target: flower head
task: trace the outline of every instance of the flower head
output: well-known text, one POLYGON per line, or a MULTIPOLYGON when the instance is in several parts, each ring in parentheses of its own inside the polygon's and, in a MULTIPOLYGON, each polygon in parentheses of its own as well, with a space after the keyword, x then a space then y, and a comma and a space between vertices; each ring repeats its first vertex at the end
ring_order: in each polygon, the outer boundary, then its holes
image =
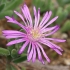
POLYGON ((23 52, 28 45, 27 55, 27 59, 29 62, 32 58, 33 63, 34 62, 37 56, 36 57, 36 53, 38 54, 38 58, 43 64, 44 62, 42 57, 42 53, 43 55, 49 63, 50 61, 50 60, 46 54, 41 44, 43 44, 49 47, 55 51, 59 54, 62 55, 61 51, 63 51, 60 47, 51 42, 50 40, 60 42, 65 42, 65 40, 58 39, 52 38, 48 38, 48 36, 49 36, 56 32, 59 28, 59 26, 57 25, 51 27, 47 27, 54 22, 58 17, 59 16, 54 17, 53 19, 48 22, 48 21, 50 18, 52 14, 52 12, 50 11, 45 13, 45 14, 42 20, 40 22, 40 9, 39 7, 38 12, 34 6, 33 8, 35 20, 34 18, 34 24, 33 22, 28 8, 26 4, 24 4, 22 8, 21 6, 21 10, 23 14, 24 15, 22 15, 16 11, 14 11, 15 14, 21 18, 24 24, 24 25, 18 22, 15 18, 12 18, 8 16, 5 17, 9 20, 6 22, 11 22, 11 23, 19 25, 24 31, 24 32, 13 30, 3 30, 3 35, 7 38, 5 39, 9 39, 16 38, 16 40, 10 41, 7 45, 7 46, 11 46, 11 45, 19 43, 24 42, 24 43, 19 50, 18 54, 19 52, 19 54, 23 53, 23 52))

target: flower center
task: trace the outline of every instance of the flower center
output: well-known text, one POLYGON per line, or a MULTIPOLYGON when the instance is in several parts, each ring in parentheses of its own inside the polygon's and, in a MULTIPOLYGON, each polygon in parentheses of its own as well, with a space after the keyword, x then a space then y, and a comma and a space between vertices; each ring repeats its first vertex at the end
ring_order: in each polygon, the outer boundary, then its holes
POLYGON ((28 26, 27 31, 28 38, 32 40, 33 41, 39 40, 42 36, 42 34, 39 28, 34 29, 29 27, 28 26))
POLYGON ((41 35, 39 31, 40 30, 34 29, 36 30, 32 29, 31 32, 31 36, 32 34, 33 39, 37 39, 41 37, 41 35))

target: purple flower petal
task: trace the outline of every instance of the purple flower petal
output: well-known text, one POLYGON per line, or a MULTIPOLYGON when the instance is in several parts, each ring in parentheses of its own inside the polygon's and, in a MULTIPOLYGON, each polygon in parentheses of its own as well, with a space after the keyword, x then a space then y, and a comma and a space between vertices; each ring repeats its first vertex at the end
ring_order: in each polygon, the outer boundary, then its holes
POLYGON ((41 21, 39 26, 41 26, 45 20, 48 16, 49 15, 48 12, 46 12, 42 20, 43 21, 41 21))
POLYGON ((55 48, 53 49, 60 49, 58 50, 63 51, 60 47, 53 43, 47 40, 49 44, 53 45, 55 48))
POLYGON ((30 41, 28 49, 27 54, 29 54, 31 47, 31 43, 30 41))
POLYGON ((14 38, 20 38, 18 37, 22 38, 20 37, 25 38, 27 37, 27 35, 21 34, 2 34, 6 37, 5 38, 9 39, 14 38))
POLYGON ((45 45, 46 45, 58 53, 58 54, 62 55, 62 53, 60 51, 64 51, 58 46, 48 41, 48 40, 42 40, 39 42, 45 45), (59 50, 61 50, 59 51, 59 50))
POLYGON ((22 15, 20 14, 16 11, 13 12, 20 17, 23 21, 26 26, 26 23, 22 15))
POLYGON ((13 30, 3 30, 2 32, 6 34, 24 34, 24 33, 19 31, 13 30))
POLYGON ((8 16, 5 16, 6 19, 11 20, 12 20, 12 18, 8 16))
POLYGON ((14 44, 20 43, 26 41, 22 38, 20 39, 11 41, 6 45, 9 46, 10 46, 14 44))
POLYGON ((45 36, 49 36, 53 34, 58 30, 59 30, 59 26, 57 26, 53 31, 47 34, 45 34, 45 36))
POLYGON ((35 62, 36 56, 36 49, 35 45, 33 45, 33 49, 34 49, 32 61, 35 62))
POLYGON ((21 36, 5 36, 6 39, 17 38, 23 38, 23 35, 19 35, 21 36))
POLYGON ((25 3, 23 7, 24 9, 24 10, 27 15, 27 17, 30 23, 30 26, 33 26, 32 21, 32 19, 28 8, 26 4, 25 3))
POLYGON ((59 39, 51 38, 44 38, 47 40, 51 40, 59 42, 65 42, 66 40, 59 39))
POLYGON ((42 60, 42 56, 40 50, 38 46, 36 46, 38 54, 38 59, 41 60, 42 60))
POLYGON ((30 52, 27 57, 27 60, 30 61, 33 55, 33 51, 34 51, 33 47, 33 43, 32 42, 32 47, 30 52))
POLYGON ((50 60, 44 51, 42 47, 38 42, 37 44, 41 50, 44 56, 49 63, 50 61, 50 60))
POLYGON ((37 12, 35 6, 33 8, 35 19, 35 23, 34 28, 35 28, 37 21, 38 16, 37 18, 37 12))
POLYGON ((37 26, 39 24, 40 16, 40 8, 38 8, 38 15, 37 26))
POLYGON ((40 26, 41 28, 45 28, 43 26, 46 24, 44 23, 48 23, 47 22, 50 18, 52 14, 51 10, 48 15, 44 21, 40 26))
POLYGON ((45 33, 45 32, 53 30, 57 28, 58 26, 56 24, 56 26, 45 28, 47 29, 41 29, 41 33, 45 33))
POLYGON ((42 58, 41 52, 37 44, 36 46, 38 55, 38 59, 44 64, 44 62, 42 58))
POLYGON ((45 39, 41 39, 41 41, 40 42, 44 44, 47 45, 47 43, 52 44, 53 46, 49 47, 53 49, 55 49, 55 48, 60 50, 63 51, 61 48, 53 43, 45 39), (42 42, 41 41, 42 41, 42 42))
POLYGON ((29 42, 30 41, 26 41, 20 49, 18 53, 21 54, 22 54, 29 42))
POLYGON ((58 17, 57 15, 56 17, 55 17, 49 22, 44 26, 43 25, 43 29, 44 29, 55 21, 58 17))
POLYGON ((38 14, 36 11, 35 14, 36 12, 35 17, 35 23, 34 28, 37 28, 39 24, 40 16, 40 8, 38 8, 38 14))
POLYGON ((20 23, 14 19, 8 16, 4 16, 9 20, 6 22, 11 22, 11 23, 19 25, 19 26, 25 30, 25 26, 24 26, 20 23))
POLYGON ((21 9, 25 19, 26 19, 26 24, 29 25, 29 19, 27 13, 22 6, 21 9))

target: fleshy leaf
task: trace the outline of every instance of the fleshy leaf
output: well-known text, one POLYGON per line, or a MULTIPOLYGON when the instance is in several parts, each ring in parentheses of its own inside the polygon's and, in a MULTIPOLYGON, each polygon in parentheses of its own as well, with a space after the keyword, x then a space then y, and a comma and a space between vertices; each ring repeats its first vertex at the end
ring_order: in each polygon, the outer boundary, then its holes
POLYGON ((9 11, 1 12, 0 15, 0 19, 5 18, 6 14, 8 16, 10 16, 14 13, 13 12, 12 10, 7 10, 9 11))
POLYGON ((8 4, 7 6, 6 4, 6 8, 3 10, 13 10, 19 6, 23 1, 24 0, 14 0, 13 2, 8 4))
POLYGON ((67 18, 68 12, 67 10, 63 10, 63 8, 61 7, 59 7, 56 13, 57 17, 58 15, 59 17, 56 22, 57 24, 61 24, 63 21, 64 20, 67 18))
POLYGON ((27 58, 26 54, 25 56, 21 56, 13 60, 14 63, 19 63, 25 61, 27 58))
POLYGON ((70 20, 66 21, 61 29, 62 32, 70 31, 70 20))
POLYGON ((0 55, 2 55, 6 56, 10 55, 10 54, 9 50, 8 50, 4 48, 0 48, 0 55))
POLYGON ((0 13, 4 8, 5 4, 1 4, 0 7, 0 13))
POLYGON ((18 56, 17 50, 15 49, 14 48, 11 52, 12 59, 13 58, 17 58, 18 56))

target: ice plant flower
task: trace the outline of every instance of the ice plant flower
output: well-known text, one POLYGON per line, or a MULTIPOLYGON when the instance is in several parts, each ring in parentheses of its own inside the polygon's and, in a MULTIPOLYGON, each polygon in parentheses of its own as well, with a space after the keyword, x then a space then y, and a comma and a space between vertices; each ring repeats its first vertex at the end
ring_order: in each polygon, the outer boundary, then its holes
POLYGON ((54 50, 56 52, 60 55, 62 55, 62 51, 63 51, 60 47, 51 42, 52 41, 61 42, 65 42, 65 40, 52 38, 49 38, 49 36, 55 33, 59 28, 59 26, 57 25, 50 27, 49 25, 53 23, 58 17, 58 16, 55 17, 49 21, 50 17, 51 17, 52 13, 51 11, 45 13, 45 14, 42 20, 40 22, 40 8, 38 8, 38 12, 35 7, 34 5, 33 9, 34 15, 35 18, 33 23, 33 21, 30 14, 29 10, 26 4, 25 4, 21 7, 22 15, 16 11, 13 12, 17 15, 17 16, 21 18, 24 24, 24 25, 20 23, 14 18, 8 16, 4 16, 7 18, 7 22, 12 22, 10 23, 16 24, 21 27, 24 31, 24 32, 19 31, 15 30, 3 30, 3 34, 7 40, 8 39, 16 38, 16 40, 10 41, 7 45, 7 46, 11 46, 11 45, 19 43, 24 42, 24 43, 21 47, 18 52, 20 54, 22 54, 26 47, 28 47, 27 54, 27 59, 28 61, 32 60, 34 62, 37 56, 38 56, 39 61, 41 61, 44 65, 44 59, 43 61, 42 55, 43 53, 43 55, 48 62, 50 62, 50 60, 46 54, 42 46, 42 44, 47 46, 54 50))

